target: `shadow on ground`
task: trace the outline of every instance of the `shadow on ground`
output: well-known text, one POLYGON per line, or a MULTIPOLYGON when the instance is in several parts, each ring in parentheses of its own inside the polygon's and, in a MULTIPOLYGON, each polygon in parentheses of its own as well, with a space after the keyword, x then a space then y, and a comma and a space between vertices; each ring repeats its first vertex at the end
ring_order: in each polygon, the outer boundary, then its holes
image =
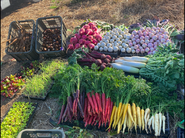
POLYGON ((14 12, 17 12, 19 8, 20 9, 26 7, 32 4, 33 3, 35 3, 40 1, 42 0, 10 0, 10 6, 5 9, 1 11, 1 19, 2 19, 7 16, 14 12))

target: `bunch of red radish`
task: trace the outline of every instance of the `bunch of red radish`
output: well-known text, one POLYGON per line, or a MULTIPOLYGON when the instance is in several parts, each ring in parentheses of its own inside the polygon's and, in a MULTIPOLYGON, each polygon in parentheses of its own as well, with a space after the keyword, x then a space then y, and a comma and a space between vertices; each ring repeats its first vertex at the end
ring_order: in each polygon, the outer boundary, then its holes
POLYGON ((84 120, 83 120, 85 123, 85 128, 88 125, 97 125, 98 123, 98 128, 100 128, 100 126, 105 126, 105 127, 109 124, 112 111, 113 107, 113 102, 112 102, 110 97, 108 98, 106 98, 105 93, 102 93, 101 97, 99 93, 95 93, 95 95, 94 96, 94 91, 91 92, 87 93, 87 98, 85 98, 84 115, 84 120))
POLYGON ((94 46, 97 45, 98 42, 102 40, 102 37, 100 33, 100 29, 97 28, 95 23, 93 22, 89 22, 89 23, 84 25, 78 32, 78 33, 74 34, 76 35, 70 39, 70 44, 68 45, 68 49, 73 50, 77 49, 83 46, 86 47, 91 48, 89 49, 94 49, 94 46))

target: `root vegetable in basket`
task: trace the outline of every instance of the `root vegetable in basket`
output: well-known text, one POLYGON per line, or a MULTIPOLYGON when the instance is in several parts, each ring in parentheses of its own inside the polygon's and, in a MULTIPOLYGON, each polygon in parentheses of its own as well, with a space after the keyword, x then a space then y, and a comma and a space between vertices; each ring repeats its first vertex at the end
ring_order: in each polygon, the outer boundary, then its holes
POLYGON ((59 44, 61 44, 61 34, 59 29, 54 29, 54 31, 50 29, 46 29, 43 33, 43 42, 42 47, 46 47, 41 49, 43 50, 41 51, 58 51, 60 47, 59 48, 59 44), (56 44, 56 48, 55 46, 56 44))

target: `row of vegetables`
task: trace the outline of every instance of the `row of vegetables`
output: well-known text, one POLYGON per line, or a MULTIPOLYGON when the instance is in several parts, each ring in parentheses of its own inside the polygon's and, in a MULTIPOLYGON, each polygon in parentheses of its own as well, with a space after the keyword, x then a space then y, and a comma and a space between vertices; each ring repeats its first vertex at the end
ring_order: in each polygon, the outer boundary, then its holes
MULTIPOLYGON (((102 72, 99 68, 94 62, 89 69, 87 66, 82 68, 79 64, 77 64, 62 66, 60 70, 55 77, 55 83, 53 87, 56 91, 56 92, 60 91, 61 99, 63 103, 62 106, 58 122, 58 124, 68 121, 83 119, 85 126, 90 125, 95 125, 107 127, 107 130, 116 129, 119 134, 123 127, 123 134, 127 126, 130 132, 134 128, 137 133, 137 129, 139 126, 140 131, 145 129, 146 133, 151 132, 152 127, 156 136, 159 136, 162 132, 165 133, 165 118, 164 113, 168 108, 169 110, 175 106, 170 103, 163 102, 162 99, 158 100, 154 95, 162 93, 163 89, 156 85, 146 82, 146 80, 141 78, 136 79, 132 76, 125 76, 125 74, 122 70, 118 70, 113 68, 106 67, 102 72)), ((159 96, 159 97, 164 99, 165 102, 165 97, 159 96)), ((147 57, 142 59, 148 61, 147 57)), ((167 95, 166 99, 170 98, 167 95)))

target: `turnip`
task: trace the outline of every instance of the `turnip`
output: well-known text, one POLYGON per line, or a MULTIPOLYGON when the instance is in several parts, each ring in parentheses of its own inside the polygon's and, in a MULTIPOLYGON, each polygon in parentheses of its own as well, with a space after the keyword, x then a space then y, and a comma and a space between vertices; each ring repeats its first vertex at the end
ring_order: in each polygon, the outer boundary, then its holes
POLYGON ((144 40, 145 37, 143 36, 141 36, 140 39, 144 40))
POLYGON ((114 39, 110 39, 110 43, 113 43, 114 41, 114 39))
POLYGON ((149 42, 152 43, 155 41, 152 39, 151 38, 149 42))
POLYGON ((134 34, 130 34, 132 35, 129 37, 134 38, 135 37, 134 34))
POLYGON ((122 31, 121 34, 123 37, 125 33, 122 31))
POLYGON ((133 38, 130 40, 134 41, 137 39, 133 38))
POLYGON ((142 46, 139 44, 138 44, 137 43, 138 47, 142 46))
POLYGON ((119 50, 123 49, 122 48, 122 46, 118 46, 119 50))
POLYGON ((81 35, 85 34, 86 30, 83 28, 82 27, 79 31, 80 36, 81 35))
POLYGON ((117 52, 118 51, 118 47, 116 46, 113 47, 114 52, 117 52))
POLYGON ((107 47, 111 47, 112 45, 113 44, 109 43, 108 42, 107 47))
POLYGON ((98 49, 101 51, 103 51, 103 48, 101 47, 98 49))
POLYGON ((107 44, 109 43, 109 40, 106 39, 104 42, 107 44))
POLYGON ((133 53, 137 52, 133 49, 132 52, 133 53))
POLYGON ((145 40, 145 43, 148 44, 149 42, 149 40, 145 40))
POLYGON ((161 32, 163 33, 165 30, 164 28, 161 28, 160 31, 161 32))
POLYGON ((154 46, 157 46, 157 42, 154 42, 154 46))
POLYGON ((125 48, 121 48, 121 52, 125 52, 125 48))
POLYGON ((134 48, 134 46, 129 47, 131 48, 132 51, 134 48))
POLYGON ((159 32, 159 30, 156 30, 156 34, 160 33, 159 32))
POLYGON ((151 53, 155 54, 156 51, 155 50, 151 53))
POLYGON ((127 48, 126 50, 129 54, 131 52, 131 48, 127 48))
POLYGON ((129 40, 127 39, 125 39, 125 43, 128 43, 129 40))
POLYGON ((152 52, 150 51, 149 50, 148 55, 152 55, 152 52))
POLYGON ((99 48, 97 45, 93 48, 96 50, 100 49, 99 48))
POLYGON ((153 47, 153 44, 152 43, 148 43, 148 47, 153 47))
MULTIPOLYGON (((136 41, 138 40, 134 41, 133 40, 133 45, 136 45, 136 41)), ((139 39, 139 41, 140 41, 140 40, 139 39)))
POLYGON ((152 47, 150 47, 150 51, 153 52, 154 48, 152 47))
POLYGON ((167 43, 171 43, 171 40, 169 39, 166 40, 167 43))
POLYGON ((145 36, 145 40, 149 40, 149 36, 145 36))
POLYGON ((120 40, 123 42, 125 42, 125 39, 120 40))
POLYGON ((141 53, 144 53, 146 51, 143 49, 141 49, 141 53))
POLYGON ((143 44, 144 42, 143 38, 141 41, 140 39, 140 43, 143 44))
POLYGON ((131 33, 135 35, 137 34, 137 31, 135 30, 131 33))
POLYGON ((144 34, 142 35, 147 36, 148 34, 148 32, 146 31, 142 33, 144 34))
POLYGON ((139 53, 140 51, 140 49, 136 49, 136 53, 139 53))
POLYGON ((149 48, 147 46, 144 50, 147 52, 149 52, 149 48))
POLYGON ((121 45, 123 43, 120 41, 118 41, 118 44, 121 45))
POLYGON ((74 48, 73 44, 69 44, 68 47, 69 48, 67 49, 74 50, 74 48))
POLYGON ((139 35, 135 35, 135 39, 139 38, 139 35))
POLYGON ((163 38, 161 38, 160 42, 161 40, 161 43, 165 42, 165 39, 163 38))
POLYGON ((147 46, 147 43, 143 43, 142 46, 144 48, 148 47, 147 46))
POLYGON ((110 32, 106 32, 106 35, 109 36, 110 34, 110 32))
POLYGON ((128 44, 126 44, 125 43, 124 48, 128 48, 128 44))
POLYGON ((139 43, 140 41, 140 39, 136 39, 136 42, 139 43))
POLYGON ((104 51, 107 51, 108 49, 109 48, 105 46, 104 49, 104 51))
POLYGON ((154 40, 157 40, 157 35, 155 35, 151 38, 154 40))
POLYGON ((113 35, 112 39, 116 40, 117 36, 115 35, 113 35))
POLYGON ((115 35, 118 37, 119 35, 119 33, 117 31, 115 35))
POLYGON ((141 46, 139 46, 140 51, 142 49, 144 48, 141 46))
POLYGON ((109 47, 108 50, 109 52, 113 52, 113 48, 111 47, 109 47))
POLYGON ((127 32, 127 34, 129 30, 126 28, 125 27, 124 32, 127 32))
POLYGON ((120 41, 120 39, 118 38, 116 38, 116 41, 120 41))
POLYGON ((137 44, 136 46, 135 44, 134 49, 138 49, 139 48, 137 44))
POLYGON ((114 46, 118 46, 120 45, 116 42, 115 41, 114 46))
POLYGON ((89 43, 88 46, 90 49, 94 49, 94 47, 95 45, 91 43, 89 43))
POLYGON ((144 32, 142 31, 144 31, 146 30, 142 27, 141 26, 140 31, 144 32))
POLYGON ((128 40, 128 43, 132 43, 132 40, 128 40))
POLYGON ((133 44, 131 43, 129 43, 129 46, 133 46, 133 44))
POLYGON ((154 45, 154 49, 157 49, 157 45, 154 45))
POLYGON ((153 33, 149 33, 149 35, 151 38, 155 35, 153 33))

